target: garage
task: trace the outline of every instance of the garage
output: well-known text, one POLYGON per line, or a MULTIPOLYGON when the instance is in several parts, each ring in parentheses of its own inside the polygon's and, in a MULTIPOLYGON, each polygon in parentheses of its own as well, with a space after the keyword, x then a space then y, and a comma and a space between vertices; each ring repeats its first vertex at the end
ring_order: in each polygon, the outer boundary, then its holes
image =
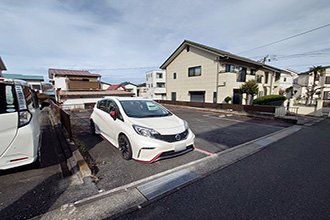
POLYGON ((205 102, 205 91, 189 91, 190 98, 190 102, 205 102))

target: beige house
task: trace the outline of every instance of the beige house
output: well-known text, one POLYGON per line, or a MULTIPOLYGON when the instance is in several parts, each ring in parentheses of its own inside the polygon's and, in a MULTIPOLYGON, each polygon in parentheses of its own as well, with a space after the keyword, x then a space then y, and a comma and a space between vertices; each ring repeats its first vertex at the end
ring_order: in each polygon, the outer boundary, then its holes
POLYGON ((190 41, 185 40, 170 56, 159 68, 166 70, 166 100, 189 101, 215 103, 223 103, 226 97, 232 97, 232 104, 244 104, 245 99, 239 92, 240 86, 249 80, 256 80, 259 86, 259 90, 258 97, 271 94, 279 94, 279 89, 280 75, 283 70, 279 69, 242 57, 220 50, 190 41))
MULTIPOLYGON (((314 94, 313 99, 313 103, 311 104, 316 104, 316 99, 321 99, 323 102, 323 107, 330 107, 330 66, 324 66, 325 70, 325 72, 322 76, 317 78, 315 82, 316 82, 316 87, 314 88, 318 89, 316 93, 314 94)), ((295 98, 296 99, 298 103, 304 104, 306 102, 307 94, 307 88, 311 87, 313 83, 314 74, 311 73, 311 71, 307 71, 300 74, 299 74, 298 78, 294 80, 294 90, 296 91, 295 98)))

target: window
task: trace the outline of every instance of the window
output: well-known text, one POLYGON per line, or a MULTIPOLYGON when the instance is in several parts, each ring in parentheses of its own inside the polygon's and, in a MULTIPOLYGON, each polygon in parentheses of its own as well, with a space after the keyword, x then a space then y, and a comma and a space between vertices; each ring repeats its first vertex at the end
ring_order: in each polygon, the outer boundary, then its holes
POLYGON ((330 91, 324 91, 323 101, 324 100, 330 100, 330 91))
POLYGON ((251 75, 255 75, 256 74, 256 70, 254 69, 249 70, 251 71, 251 75))
POLYGON ((198 67, 192 67, 188 69, 188 76, 190 77, 197 76, 201 76, 201 66, 196 66, 198 67))
POLYGON ((165 83, 157 83, 157 87, 160 88, 165 88, 165 83))
POLYGON ((233 72, 234 74, 235 70, 235 66, 234 65, 226 64, 225 67, 225 72, 233 72))
POLYGON ((265 84, 268 84, 269 74, 267 71, 265 74, 265 84))
POLYGON ((257 83, 262 83, 262 79, 263 75, 258 75, 256 76, 257 78, 256 79, 257 83))
POLYGON ((0 114, 8 113, 17 111, 17 100, 15 94, 14 86, 0 83, 0 114))
POLYGON ((325 84, 330 84, 330 77, 326 77, 325 82, 325 84))
POLYGON ((245 82, 246 80, 246 75, 247 69, 244 67, 239 67, 239 71, 237 79, 237 82, 245 82))
POLYGON ((173 73, 173 79, 176 79, 177 78, 177 74, 175 73, 173 73))
POLYGON ((163 78, 163 74, 161 73, 156 73, 156 78, 163 78))

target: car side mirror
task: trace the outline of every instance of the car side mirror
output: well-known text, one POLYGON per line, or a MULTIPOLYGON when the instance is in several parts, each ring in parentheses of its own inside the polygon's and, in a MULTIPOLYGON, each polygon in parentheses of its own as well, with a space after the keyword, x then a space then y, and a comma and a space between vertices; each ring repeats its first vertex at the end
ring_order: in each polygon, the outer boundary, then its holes
POLYGON ((116 111, 110 111, 110 115, 115 121, 116 119, 116 111))
POLYGON ((41 104, 40 110, 41 110, 46 107, 49 107, 50 105, 50 103, 45 101, 44 100, 41 104))

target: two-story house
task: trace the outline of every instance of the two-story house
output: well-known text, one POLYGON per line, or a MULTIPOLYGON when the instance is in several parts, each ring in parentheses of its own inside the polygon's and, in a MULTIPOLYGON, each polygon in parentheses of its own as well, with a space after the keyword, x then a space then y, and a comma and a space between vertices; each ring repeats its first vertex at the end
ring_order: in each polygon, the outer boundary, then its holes
POLYGON ((239 56, 214 48, 200 44, 191 41, 185 40, 170 56, 159 68, 166 70, 166 94, 167 100, 222 103, 227 96, 231 97, 234 104, 242 104, 243 99, 239 91, 240 86, 249 80, 256 80, 259 86, 259 90, 258 97, 271 94, 279 94, 279 87, 280 75, 283 70, 239 56))
MULTIPOLYGON (((330 66, 324 66, 325 71, 324 72, 322 76, 318 76, 315 80, 316 85, 315 88, 317 90, 313 97, 313 101, 312 104, 315 104, 316 99, 320 98, 323 102, 323 107, 330 107, 330 66)), ((307 94, 307 89, 311 88, 314 81, 314 75, 310 70, 299 74, 298 79, 297 77, 294 81, 294 89, 296 92, 295 97, 299 103, 303 104, 306 102, 307 94)))
POLYGON ((154 71, 150 71, 146 72, 146 79, 147 93, 147 97, 151 99, 158 100, 165 100, 166 98, 166 71, 162 70, 156 70, 158 71, 152 70, 154 71))
POLYGON ((101 80, 100 82, 101 75, 97 74, 93 74, 88 71, 76 70, 49 69, 49 79, 53 84, 56 100, 64 109, 72 109, 79 108, 83 109, 92 105, 99 99, 105 96, 133 96, 134 94, 126 91, 114 90, 102 90, 101 87, 101 80))
POLYGON ((120 84, 123 85, 126 89, 128 92, 134 93, 135 98, 136 97, 138 96, 137 91, 138 88, 136 87, 138 86, 130 82, 124 82, 120 84))

